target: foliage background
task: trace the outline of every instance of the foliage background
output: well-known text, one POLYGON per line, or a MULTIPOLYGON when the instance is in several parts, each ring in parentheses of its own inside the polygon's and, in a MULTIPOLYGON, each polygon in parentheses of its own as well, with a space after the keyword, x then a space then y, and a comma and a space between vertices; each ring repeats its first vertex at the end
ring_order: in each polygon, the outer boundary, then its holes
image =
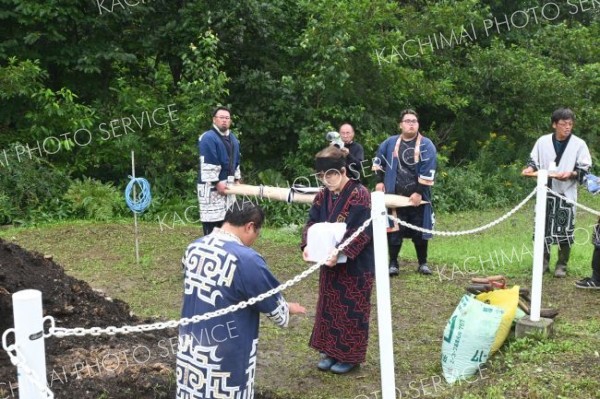
MULTIPOLYGON (((438 210, 447 212, 511 205, 534 188, 518 176, 536 137, 550 131, 549 116, 556 107, 569 106, 577 113, 576 133, 587 141, 597 162, 600 131, 600 11, 595 2, 555 2, 560 10, 532 1, 410 1, 358 0, 242 1, 153 1, 127 7, 124 2, 69 0, 0 0, 0 223, 28 223, 72 217, 101 218, 124 216, 128 211, 115 205, 111 188, 122 192, 131 172, 130 152, 135 150, 137 175, 150 179, 155 199, 149 216, 183 209, 195 200, 198 135, 210 126, 210 110, 219 103, 233 108, 234 127, 242 142, 242 167, 248 183, 266 183, 272 179, 292 182, 296 177, 310 175, 311 155, 325 145, 324 133, 345 121, 352 122, 369 159, 384 138, 396 132, 399 111, 410 106, 419 111, 422 131, 433 139, 439 151, 440 168, 434 194, 438 210), (97 135, 100 124, 147 113, 172 103, 177 111, 176 119, 163 126, 147 125, 132 133, 80 146, 72 140, 73 133, 84 128, 97 135), (47 147, 53 154, 26 152, 17 157, 17 146, 34 148, 49 137, 62 138, 47 147), (94 209, 82 209, 67 192, 97 199, 86 203, 94 209), (415 47, 415 43, 439 42, 456 34, 453 45, 415 47), (103 191, 90 178, 108 186, 103 191), (472 37, 460 36, 462 26, 472 37)), ((301 212, 270 204, 278 224, 297 222, 301 212)))

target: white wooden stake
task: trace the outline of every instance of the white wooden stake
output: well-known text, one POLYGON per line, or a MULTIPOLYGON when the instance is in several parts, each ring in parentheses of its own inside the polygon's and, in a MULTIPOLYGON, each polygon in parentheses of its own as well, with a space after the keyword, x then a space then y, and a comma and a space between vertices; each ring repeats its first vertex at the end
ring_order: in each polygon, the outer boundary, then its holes
POLYGON ((548 177, 548 170, 539 170, 537 176, 537 188, 536 201, 535 222, 533 266, 531 296, 530 320, 536 322, 540 320, 541 299, 542 291, 543 267, 543 256, 545 241, 546 200, 547 196, 546 188, 548 177))
MULTIPOLYGON (((37 290, 28 289, 17 292, 12 295, 14 317, 15 343, 24 359, 25 363, 31 370, 42 385, 47 385, 46 374, 45 347, 43 332, 43 321, 42 298, 41 292, 37 290)), ((19 397, 29 399, 41 399, 45 397, 43 393, 38 389, 27 375, 22 367, 18 367, 18 374, 19 397)))
MULTIPOLYGON (((135 244, 136 264, 139 265, 139 248, 138 229, 137 212, 133 212, 134 214, 134 224, 135 244)), ((131 152, 132 160, 132 178, 135 179, 135 164, 134 151, 131 152)), ((134 183, 133 188, 133 200, 137 199, 136 186, 134 183)))
POLYGON ((389 260, 387 238, 387 211, 385 205, 384 192, 374 192, 371 194, 372 204, 372 210, 371 214, 372 218, 375 261, 376 284, 378 323, 380 358, 381 381, 382 399, 396 399, 393 342, 391 308, 390 283, 388 264, 389 260))

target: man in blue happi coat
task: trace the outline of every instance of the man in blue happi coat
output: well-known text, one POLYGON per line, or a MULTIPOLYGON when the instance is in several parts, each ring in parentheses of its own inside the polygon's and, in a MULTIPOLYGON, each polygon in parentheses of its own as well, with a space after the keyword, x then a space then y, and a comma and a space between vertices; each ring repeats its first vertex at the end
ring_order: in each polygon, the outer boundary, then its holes
POLYGON ((240 147, 239 142, 234 133, 230 130, 231 122, 231 113, 228 107, 219 106, 213 113, 213 124, 210 130, 203 133, 198 139, 199 153, 199 172, 197 189, 200 211, 200 219, 202 223, 204 235, 210 234, 214 228, 222 225, 227 208, 235 201, 235 196, 224 194, 228 182, 237 182, 241 179, 240 162, 240 147))
MULTIPOLYGON (((259 327, 259 314, 263 313, 273 322, 282 327, 287 327, 290 314, 305 313, 305 309, 297 303, 288 303, 279 292, 249 306, 224 315, 182 326, 179 331, 179 347, 176 367, 177 399, 223 398, 230 399, 252 399, 256 368, 259 327)), ((189 245, 182 260, 185 271, 182 317, 191 317, 225 308, 257 296, 279 286, 277 279, 271 274, 263 258, 250 247, 257 239, 264 220, 264 212, 250 201, 233 203, 227 212, 222 228, 215 228, 211 234, 200 238, 189 245)))
MULTIPOLYGON (((434 216, 431 201, 431 187, 434 183, 434 179, 437 165, 436 156, 436 149, 431 140, 421 135, 419 128, 418 114, 413 110, 408 109, 401 112, 399 126, 401 133, 388 138, 380 145, 374 163, 377 179, 376 190, 409 197, 411 206, 392 209, 390 213, 403 221, 415 226, 430 230, 433 230, 434 216)), ((411 238, 414 244, 418 260, 418 272, 427 276, 432 273, 427 263, 428 240, 433 236, 429 233, 424 233, 392 222, 388 231, 388 246, 390 259, 389 272, 391 276, 399 275, 398 257, 404 238, 411 238)))

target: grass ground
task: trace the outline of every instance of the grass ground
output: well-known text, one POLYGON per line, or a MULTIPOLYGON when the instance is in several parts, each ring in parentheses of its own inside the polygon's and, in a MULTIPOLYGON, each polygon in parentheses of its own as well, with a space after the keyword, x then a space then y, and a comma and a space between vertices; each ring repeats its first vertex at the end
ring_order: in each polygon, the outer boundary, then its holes
MULTIPOLYGON (((435 275, 428 277, 417 275, 413 245, 408 241, 401 253, 401 275, 391 280, 397 398, 596 398, 600 389, 600 305, 600 292, 578 291, 572 283, 577 279, 589 275, 592 249, 588 234, 596 218, 582 212, 578 216, 575 248, 572 252, 568 277, 561 281, 545 275, 542 307, 559 307, 560 313, 555 322, 556 337, 549 339, 510 339, 469 382, 449 386, 443 382, 440 360, 443 329, 473 275, 505 274, 511 283, 529 287, 531 283, 533 211, 530 205, 502 224, 480 234, 458 237, 437 237, 430 243, 430 262, 435 275)), ((140 263, 136 265, 132 222, 125 221, 117 223, 66 223, 23 229, 1 229, 0 236, 29 249, 52 255, 73 276, 88 281, 91 285, 127 302, 138 315, 178 318, 182 289, 180 259, 186 245, 200 234, 199 226, 191 224, 177 224, 171 229, 157 223, 144 222, 140 227, 140 263)), ((306 345, 314 319, 318 280, 316 272, 284 293, 287 299, 302 303, 308 309, 307 316, 294 316, 289 329, 281 330, 262 320, 256 390, 272 393, 277 398, 307 398, 373 399, 381 397, 376 308, 373 306, 370 342, 367 361, 361 368, 343 377, 316 371, 317 355, 306 345)), ((256 248, 266 259, 272 271, 283 282, 306 269, 298 247, 299 231, 293 228, 277 229, 265 228, 256 248)), ((436 228, 440 230, 463 230, 486 224, 505 212, 504 210, 438 216, 436 228)), ((597 198, 588 199, 587 204, 596 209, 600 208, 597 198)))

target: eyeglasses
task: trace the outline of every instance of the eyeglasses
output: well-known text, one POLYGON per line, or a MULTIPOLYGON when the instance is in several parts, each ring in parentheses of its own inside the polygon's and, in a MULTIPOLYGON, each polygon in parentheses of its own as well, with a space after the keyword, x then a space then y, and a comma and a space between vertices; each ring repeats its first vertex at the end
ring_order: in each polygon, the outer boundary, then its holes
POLYGON ((321 172, 315 174, 317 175, 315 175, 318 180, 323 181, 326 179, 330 179, 334 176, 340 175, 340 172, 336 170, 330 170, 325 173, 321 172))
POLYGON ((228 116, 216 116, 217 119, 230 120, 230 117, 228 116))
POLYGON ((404 120, 401 122, 408 124, 418 124, 418 120, 414 119, 410 120, 404 120))

